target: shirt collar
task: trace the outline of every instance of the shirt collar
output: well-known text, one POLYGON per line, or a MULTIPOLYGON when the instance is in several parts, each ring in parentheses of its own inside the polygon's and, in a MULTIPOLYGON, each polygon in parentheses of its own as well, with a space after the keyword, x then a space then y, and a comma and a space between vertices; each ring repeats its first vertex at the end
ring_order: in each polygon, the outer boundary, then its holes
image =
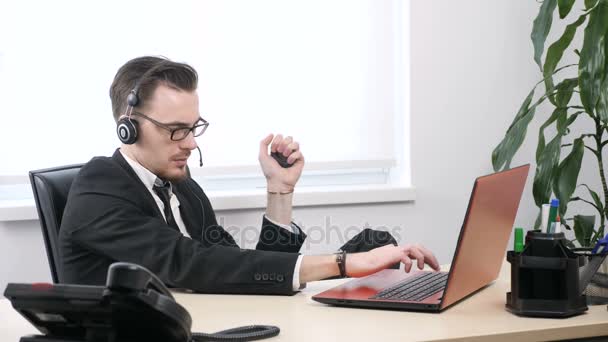
POLYGON ((155 182, 158 177, 153 173, 144 167, 139 163, 137 161, 133 160, 120 150, 120 152, 124 158, 127 162, 132 168, 148 190, 152 191, 155 182))

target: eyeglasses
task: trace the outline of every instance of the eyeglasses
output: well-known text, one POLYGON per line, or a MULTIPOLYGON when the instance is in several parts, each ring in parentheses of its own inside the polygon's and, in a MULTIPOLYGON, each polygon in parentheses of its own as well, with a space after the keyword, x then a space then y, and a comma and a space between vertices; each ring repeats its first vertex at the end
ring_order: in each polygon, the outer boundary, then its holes
POLYGON ((151 122, 155 125, 171 133, 171 141, 180 141, 184 139, 192 132, 194 137, 199 137, 205 132, 209 125, 207 121, 199 117, 199 119, 190 127, 183 127, 173 128, 169 125, 164 124, 155 120, 148 116, 140 112, 134 111, 130 114, 135 115, 142 117, 151 122))

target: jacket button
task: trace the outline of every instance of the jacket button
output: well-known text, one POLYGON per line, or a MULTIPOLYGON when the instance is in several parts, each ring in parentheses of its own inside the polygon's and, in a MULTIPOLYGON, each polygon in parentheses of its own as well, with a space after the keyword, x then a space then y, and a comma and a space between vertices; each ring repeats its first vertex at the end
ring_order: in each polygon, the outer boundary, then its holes
POLYGON ((269 280, 271 281, 275 281, 276 277, 276 274, 275 273, 271 273, 269 276, 269 280))
POLYGON ((257 281, 260 281, 262 277, 261 276, 259 273, 255 273, 254 275, 254 279, 257 281))
POLYGON ((279 282, 283 282, 284 280, 284 276, 281 274, 280 274, 276 276, 277 281, 279 282))
POLYGON ((267 281, 269 279, 269 275, 266 273, 265 272, 262 276, 262 280, 267 281))

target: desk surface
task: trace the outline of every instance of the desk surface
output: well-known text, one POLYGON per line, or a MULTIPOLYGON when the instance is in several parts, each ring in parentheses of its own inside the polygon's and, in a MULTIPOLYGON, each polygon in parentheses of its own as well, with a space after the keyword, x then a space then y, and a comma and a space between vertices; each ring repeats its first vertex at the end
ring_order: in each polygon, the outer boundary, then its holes
MULTIPOLYGON (((280 335, 267 341, 308 341, 312 340, 333 341, 393 340, 404 341, 415 340, 438 341, 528 341, 553 340, 604 335, 608 335, 608 312, 605 305, 590 306, 588 313, 566 319, 523 318, 511 314, 504 309, 505 294, 509 289, 508 264, 504 264, 498 281, 440 314, 345 308, 329 306, 312 301, 311 296, 344 281, 336 280, 312 283, 302 292, 292 297, 274 296, 175 294, 177 301, 189 311, 193 319, 193 332, 213 332, 242 325, 259 324, 278 325, 281 329, 280 335)), ((0 303, 0 335, 3 341, 17 341, 21 335, 37 332, 10 305, 5 298, 0 303)))

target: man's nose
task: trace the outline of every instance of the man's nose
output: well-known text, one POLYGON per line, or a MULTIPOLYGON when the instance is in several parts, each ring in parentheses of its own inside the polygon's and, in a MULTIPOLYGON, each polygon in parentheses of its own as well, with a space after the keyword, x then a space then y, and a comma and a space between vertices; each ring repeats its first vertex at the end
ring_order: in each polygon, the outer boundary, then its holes
POLYGON ((197 147, 197 145, 193 132, 189 132, 187 136, 182 141, 182 148, 186 148, 190 150, 196 149, 197 147))

